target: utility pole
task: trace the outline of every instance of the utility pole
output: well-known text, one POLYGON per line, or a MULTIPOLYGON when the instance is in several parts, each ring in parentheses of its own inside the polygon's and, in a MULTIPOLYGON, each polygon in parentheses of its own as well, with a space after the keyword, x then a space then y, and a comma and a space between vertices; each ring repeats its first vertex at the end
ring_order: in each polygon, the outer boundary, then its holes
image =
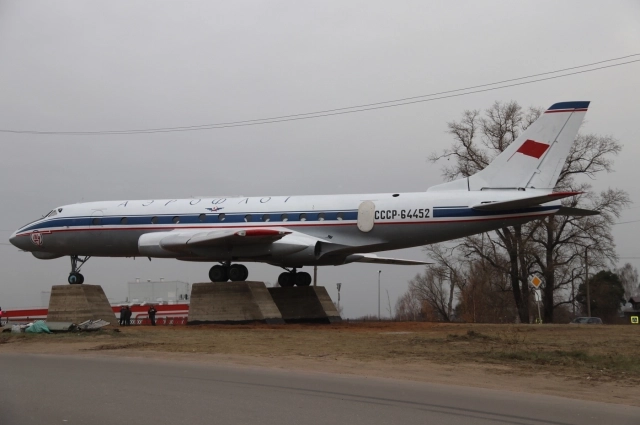
POLYGON ((340 315, 340 292, 342 283, 337 283, 338 297, 338 304, 337 306, 338 312, 340 315))
POLYGON ((589 280, 589 276, 588 255, 588 250, 589 246, 585 247, 585 282, 586 286, 587 304, 588 317, 591 317, 590 293, 589 280))
POLYGON ((379 322, 381 320, 380 309, 380 280, 381 270, 379 270, 378 279, 378 318, 379 322))

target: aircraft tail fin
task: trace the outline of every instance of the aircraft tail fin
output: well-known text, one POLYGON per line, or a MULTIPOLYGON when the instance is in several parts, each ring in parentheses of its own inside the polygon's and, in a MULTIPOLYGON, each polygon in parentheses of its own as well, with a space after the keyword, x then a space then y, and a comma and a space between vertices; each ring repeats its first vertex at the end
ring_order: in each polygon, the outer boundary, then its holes
POLYGON ((552 190, 555 186, 565 161, 582 123, 590 102, 586 101, 558 102, 547 110, 485 168, 472 176, 431 187, 428 191, 451 190, 467 190, 472 191, 492 189, 516 189, 531 188, 552 190))

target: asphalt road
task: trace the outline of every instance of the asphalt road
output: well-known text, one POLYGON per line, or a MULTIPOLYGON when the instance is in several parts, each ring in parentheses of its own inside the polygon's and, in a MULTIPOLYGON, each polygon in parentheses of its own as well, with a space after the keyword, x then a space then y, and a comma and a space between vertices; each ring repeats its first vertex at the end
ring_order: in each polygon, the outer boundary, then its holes
POLYGON ((640 425, 640 408, 579 401, 561 398, 470 388, 348 376, 192 363, 122 358, 96 358, 0 354, 0 425, 58 424, 109 425, 172 424, 260 424, 293 425, 316 424, 554 424, 640 425))

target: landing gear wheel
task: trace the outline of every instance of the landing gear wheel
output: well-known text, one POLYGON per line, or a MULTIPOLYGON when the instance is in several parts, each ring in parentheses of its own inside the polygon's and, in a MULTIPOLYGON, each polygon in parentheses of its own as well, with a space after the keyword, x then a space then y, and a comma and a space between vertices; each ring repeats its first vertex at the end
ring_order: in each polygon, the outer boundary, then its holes
POLYGON ((295 282, 294 281, 293 274, 288 272, 284 272, 279 275, 278 280, 278 284, 282 287, 293 287, 295 282))
POLYGON ((295 284, 300 287, 309 286, 311 285, 312 279, 310 274, 305 272, 299 272, 294 274, 295 280, 295 284))
POLYGON ((84 283, 84 276, 80 272, 81 267, 92 257, 88 256, 81 257, 77 255, 70 256, 71 264, 71 271, 68 277, 68 284, 80 284, 84 283))
POLYGON ((241 264, 234 264, 230 266, 228 273, 229 279, 232 281, 245 281, 248 276, 248 271, 247 267, 241 264))
POLYGON ((209 272, 209 277, 212 282, 226 282, 228 279, 228 269, 220 265, 216 265, 211 268, 209 272))
POLYGON ((71 284, 82 284, 84 281, 84 276, 81 274, 77 272, 73 272, 69 274, 68 279, 68 283, 71 284))

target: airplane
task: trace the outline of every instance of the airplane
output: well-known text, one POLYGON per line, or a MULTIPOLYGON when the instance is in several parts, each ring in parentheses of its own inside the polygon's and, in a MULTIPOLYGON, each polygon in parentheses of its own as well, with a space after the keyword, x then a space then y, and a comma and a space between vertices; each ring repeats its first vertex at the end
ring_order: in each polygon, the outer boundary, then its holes
POLYGON ((576 208, 562 207, 559 200, 579 194, 575 192, 554 192, 554 186, 589 106, 589 101, 557 102, 547 110, 485 168, 472 176, 430 187, 426 192, 324 195, 320 196, 275 196, 107 201, 72 204, 55 208, 42 218, 21 227, 10 236, 10 243, 42 260, 70 256, 71 262, 68 284, 83 284, 81 266, 92 257, 131 257, 170 258, 186 261, 218 263, 210 268, 209 277, 212 282, 245 281, 248 277, 247 262, 262 262, 285 269, 277 280, 281 287, 308 286, 312 280, 310 274, 297 270, 305 266, 334 266, 357 262, 406 265, 422 265, 428 262, 379 257, 374 252, 421 246, 450 240, 524 223, 553 214, 589 215, 598 213, 576 208))

